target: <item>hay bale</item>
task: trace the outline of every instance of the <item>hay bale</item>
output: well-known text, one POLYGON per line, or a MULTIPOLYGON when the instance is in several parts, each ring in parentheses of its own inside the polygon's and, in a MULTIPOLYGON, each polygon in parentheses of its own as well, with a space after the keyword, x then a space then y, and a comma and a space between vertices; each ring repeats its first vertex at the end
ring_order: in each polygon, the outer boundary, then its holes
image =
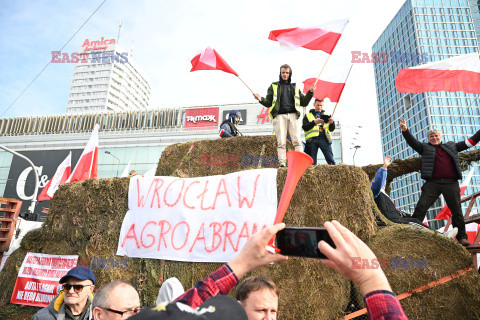
MULTIPOLYGON (((265 168, 274 168, 278 167, 276 140, 275 136, 244 136, 225 139, 207 140, 177 144, 169 146, 163 151, 157 168, 156 175, 164 176, 195 177, 226 174, 260 167, 265 168), (192 145, 193 149, 189 152, 192 145)), ((292 144, 287 141, 287 151, 293 150, 292 144)))
MULTIPOLYGON (((389 259, 388 268, 384 270, 393 290, 397 294, 408 292, 472 265, 472 258, 465 248, 458 244, 455 240, 449 239, 439 233, 423 228, 407 225, 395 225, 380 230, 368 244, 379 259, 389 259), (419 264, 414 263, 424 261, 419 264)), ((401 301, 402 306, 409 319, 480 319, 480 298, 478 294, 480 290, 480 277, 476 269, 467 274, 443 284, 406 298, 401 301)), ((361 298, 358 292, 357 297, 361 298)))

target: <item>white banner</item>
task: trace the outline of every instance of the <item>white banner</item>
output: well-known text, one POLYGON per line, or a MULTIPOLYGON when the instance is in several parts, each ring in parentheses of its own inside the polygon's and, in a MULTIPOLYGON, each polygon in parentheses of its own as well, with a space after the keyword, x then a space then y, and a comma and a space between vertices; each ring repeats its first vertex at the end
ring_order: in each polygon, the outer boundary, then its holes
POLYGON ((227 262, 237 254, 251 235, 266 226, 272 225, 276 216, 277 202, 276 169, 260 169, 237 172, 226 175, 192 178, 162 177, 148 177, 136 176, 130 179, 128 200, 129 209, 123 221, 116 255, 133 257, 200 262, 227 262))

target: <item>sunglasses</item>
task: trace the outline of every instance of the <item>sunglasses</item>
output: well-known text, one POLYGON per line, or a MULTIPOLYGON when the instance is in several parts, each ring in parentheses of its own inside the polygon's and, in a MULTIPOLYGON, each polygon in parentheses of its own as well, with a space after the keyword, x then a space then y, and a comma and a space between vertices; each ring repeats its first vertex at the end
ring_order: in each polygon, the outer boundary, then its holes
POLYGON ((104 309, 114 313, 118 314, 123 318, 125 313, 126 314, 128 318, 129 317, 140 312, 142 309, 142 307, 140 307, 132 310, 120 311, 108 308, 102 308, 104 309))
POLYGON ((67 292, 69 292, 72 286, 75 292, 76 293, 80 293, 83 289, 84 287, 93 286, 91 285, 80 285, 64 284, 63 286, 63 290, 67 292))

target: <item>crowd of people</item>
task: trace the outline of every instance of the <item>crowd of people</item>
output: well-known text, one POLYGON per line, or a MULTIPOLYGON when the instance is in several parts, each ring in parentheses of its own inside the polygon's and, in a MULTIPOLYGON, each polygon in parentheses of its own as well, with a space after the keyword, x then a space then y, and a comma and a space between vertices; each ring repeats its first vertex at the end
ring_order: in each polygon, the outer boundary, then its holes
MULTIPOLYGON (((138 292, 130 283, 118 280, 105 284, 93 295, 95 284, 95 276, 88 266, 81 265, 72 269, 59 281, 63 286, 63 290, 48 306, 40 310, 33 316, 31 320, 75 320, 154 319, 238 319, 246 320, 276 319, 278 311, 278 297, 282 292, 270 278, 263 276, 252 276, 240 281, 248 272, 270 264, 285 261, 289 257, 276 253, 271 253, 267 248, 268 242, 276 233, 284 228, 285 224, 281 223, 263 229, 251 236, 237 256, 178 297, 168 296, 175 301, 164 301, 153 307, 141 308, 138 292), (236 299, 226 296, 237 284, 236 299)), ((321 263, 335 270, 357 284, 365 298, 365 302, 370 319, 407 319, 381 268, 353 268, 351 258, 376 259, 375 255, 364 242, 337 221, 325 222, 325 227, 335 244, 335 248, 323 241, 318 242, 318 249, 329 259, 320 259, 321 263)))

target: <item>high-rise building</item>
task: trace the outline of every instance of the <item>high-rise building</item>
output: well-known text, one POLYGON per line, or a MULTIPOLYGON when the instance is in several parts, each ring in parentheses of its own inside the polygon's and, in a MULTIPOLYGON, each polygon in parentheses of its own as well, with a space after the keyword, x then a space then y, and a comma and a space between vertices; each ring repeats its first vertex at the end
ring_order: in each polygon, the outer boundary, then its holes
POLYGON ((74 73, 67 108, 67 113, 79 113, 111 111, 146 110, 149 104, 150 92, 149 80, 131 56, 116 43, 115 39, 102 39, 95 41, 85 40, 79 52, 78 61, 74 73))
MULTIPOLYGON (((420 141, 426 141, 426 131, 434 127, 443 131, 443 141, 459 141, 464 140, 480 129, 480 102, 476 95, 459 92, 453 92, 397 93, 395 79, 399 70, 432 61, 436 61, 467 53, 478 52, 478 44, 476 26, 480 21, 473 19, 469 1, 465 0, 407 0, 373 46, 372 52, 388 53, 388 59, 375 63, 374 67, 383 155, 390 155, 395 159, 402 159, 419 156, 416 152, 406 144, 399 128, 399 119, 403 117, 413 135, 420 141)), ((395 179, 391 186, 392 190, 391 195, 398 207, 412 213, 419 198, 423 182, 419 173, 411 173, 395 179)), ((445 202, 441 197, 428 212, 427 218, 435 228, 443 226, 443 221, 432 221, 445 202)), ((479 167, 475 164, 475 174, 465 194, 470 194, 479 191, 480 183, 479 167)), ((478 17, 478 4, 476 10, 478 17)))

